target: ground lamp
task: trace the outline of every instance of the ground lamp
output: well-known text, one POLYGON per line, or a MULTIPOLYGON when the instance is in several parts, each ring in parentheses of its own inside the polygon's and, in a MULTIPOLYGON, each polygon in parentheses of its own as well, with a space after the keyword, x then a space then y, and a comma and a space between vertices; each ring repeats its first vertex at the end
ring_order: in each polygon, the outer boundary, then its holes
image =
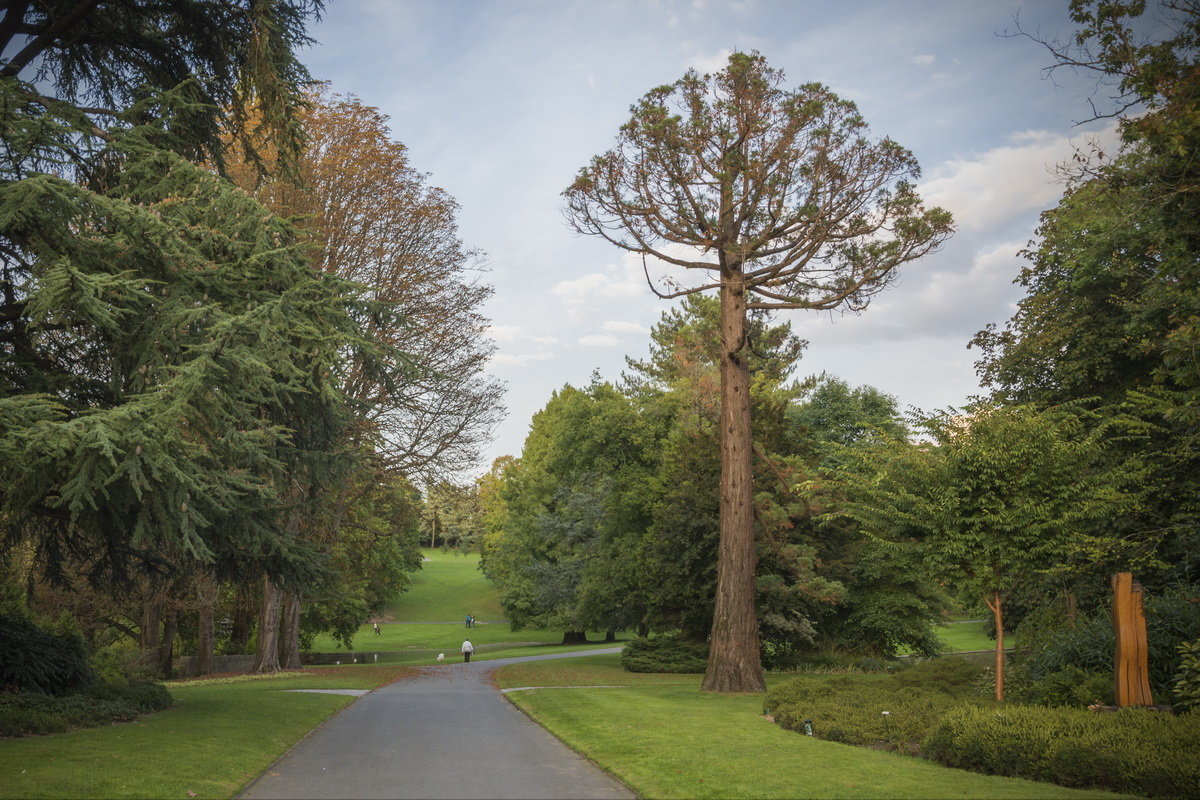
POLYGON ((886 737, 890 739, 890 730, 889 723, 890 711, 885 710, 881 712, 883 719, 885 729, 885 733, 886 737))

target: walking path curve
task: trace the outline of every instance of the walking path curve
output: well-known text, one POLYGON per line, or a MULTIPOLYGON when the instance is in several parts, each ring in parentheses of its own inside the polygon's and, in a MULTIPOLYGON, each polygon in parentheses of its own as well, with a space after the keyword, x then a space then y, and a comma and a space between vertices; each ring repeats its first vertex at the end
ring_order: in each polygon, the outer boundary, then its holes
POLYGON ((489 675, 499 665, 616 652, 618 647, 562 654, 511 658, 422 668, 420 675, 371 691, 318 727, 251 784, 240 797, 246 800, 289 798, 635 798, 627 788, 557 740, 513 706, 490 684, 489 675))

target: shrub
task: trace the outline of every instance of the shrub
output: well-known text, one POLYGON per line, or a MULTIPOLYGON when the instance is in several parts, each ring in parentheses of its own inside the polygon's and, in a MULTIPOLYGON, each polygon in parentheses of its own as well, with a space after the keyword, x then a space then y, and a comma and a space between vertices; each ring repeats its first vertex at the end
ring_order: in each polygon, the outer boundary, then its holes
POLYGON ((1200 639, 1178 645, 1179 661, 1179 669, 1175 676, 1173 684, 1173 695, 1176 708, 1183 711, 1194 711, 1200 707, 1200 639))
POLYGON ((27 620, 9 616, 0 616, 0 687, 13 687, 22 690, 56 694, 62 694, 89 684, 93 679, 83 642, 77 637, 56 636, 43 631, 27 620))
POLYGON ((99 700, 111 701, 136 710, 139 713, 151 713, 171 706, 173 700, 168 690, 162 684, 147 682, 111 682, 91 686, 83 692, 84 696, 99 700))
POLYGON ((976 685, 986 670, 983 666, 960 657, 946 656, 918 662, 911 667, 896 674, 895 679, 898 686, 928 689, 944 692, 956 697, 964 697, 974 694, 976 685))
POLYGON ((40 735, 63 732, 68 728, 64 720, 52 714, 32 709, 9 707, 0 704, 0 737, 13 737, 27 735, 40 735))
POLYGON ((677 638, 672 636, 663 636, 652 639, 640 638, 629 642, 622 651, 621 662, 626 671, 641 673, 702 673, 706 670, 708 657, 708 645, 677 638))
POLYGON ((1192 798, 1200 796, 1200 715, 1173 716, 1142 709, 1128 709, 1115 713, 1096 713, 1083 710, 1028 706, 986 707, 963 705, 949 711, 924 740, 923 753, 950 766, 1003 775, 1055 782, 1066 786, 1103 788, 1156 798, 1192 798))
POLYGON ((1026 699, 1034 704, 1059 707, 1085 707, 1091 705, 1112 705, 1115 701, 1112 671, 1090 673, 1075 666, 1069 666, 1056 672, 1046 675, 1039 680, 1032 682, 1025 692, 1026 699))
POLYGON ((940 670, 961 670, 957 665, 950 667, 932 666, 938 659, 922 669, 914 668, 892 675, 873 675, 856 678, 846 675, 831 679, 822 679, 816 676, 803 676, 773 687, 767 695, 763 708, 781 727, 803 733, 805 720, 812 720, 815 736, 826 740, 861 745, 884 742, 908 750, 914 750, 938 722, 943 714, 961 702, 978 702, 960 699, 971 692, 971 681, 955 674, 955 685, 949 688, 937 685, 936 673, 940 670))
POLYGON ((117 721, 133 720, 140 714, 162 709, 171 706, 172 699, 165 688, 156 684, 101 684, 75 694, 56 696, 34 692, 13 693, 0 695, 0 735, 9 736, 60 732, 70 727, 95 727, 117 721))

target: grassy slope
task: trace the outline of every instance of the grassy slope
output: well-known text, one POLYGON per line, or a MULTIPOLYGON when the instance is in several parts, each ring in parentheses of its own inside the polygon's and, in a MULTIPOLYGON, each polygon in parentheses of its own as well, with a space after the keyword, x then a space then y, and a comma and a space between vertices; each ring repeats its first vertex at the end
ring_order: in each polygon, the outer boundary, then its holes
POLYGON ((413 582, 409 589, 385 608, 383 621, 410 622, 457 622, 461 627, 466 614, 472 614, 480 621, 493 621, 505 619, 494 587, 478 571, 479 555, 426 549, 423 569, 415 574, 413 582))
MULTIPOLYGON (((562 641, 562 631, 532 630, 512 631, 507 623, 498 621, 504 617, 494 586, 478 570, 479 554, 444 553, 438 550, 424 550, 427 560, 409 590, 386 607, 378 636, 369 624, 362 626, 353 641, 353 651, 382 654, 380 661, 413 664, 433 664, 438 653, 457 659, 463 638, 469 638, 477 649, 477 659, 493 658, 517 654, 510 651, 513 645, 533 643, 547 647, 536 650, 537 654, 560 652, 549 647, 562 641), (482 621, 468 631, 463 620, 468 613, 482 621)), ((329 653, 346 650, 327 634, 314 639, 313 651, 329 653)), ((598 634, 588 634, 591 639, 603 638, 598 634)))
MULTIPOLYGON (((698 692, 699 676, 634 675, 621 671, 616 656, 598 656, 558 663, 516 665, 500 669, 496 679, 500 686, 603 686, 617 684, 628 688, 568 688, 513 692, 509 697, 558 737, 602 766, 646 798, 944 798, 1116 798, 1112 793, 1073 790, 1046 784, 950 769, 923 760, 804 737, 782 729, 761 716, 762 695, 715 695, 698 692)), ((770 683, 788 678, 771 675, 770 683)))

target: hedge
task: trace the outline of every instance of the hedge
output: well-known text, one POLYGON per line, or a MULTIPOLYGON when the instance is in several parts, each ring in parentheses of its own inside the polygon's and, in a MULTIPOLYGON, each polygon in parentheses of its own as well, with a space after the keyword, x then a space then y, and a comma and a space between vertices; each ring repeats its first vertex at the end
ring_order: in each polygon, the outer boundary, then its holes
POLYGON ((1032 706, 984 707, 965 705, 951 709, 923 742, 923 753, 949 766, 993 774, 1030 778, 1072 787, 1101 788, 1155 798, 1200 798, 1200 714, 1172 715, 1145 709, 1127 709, 1110 713, 1032 706))

